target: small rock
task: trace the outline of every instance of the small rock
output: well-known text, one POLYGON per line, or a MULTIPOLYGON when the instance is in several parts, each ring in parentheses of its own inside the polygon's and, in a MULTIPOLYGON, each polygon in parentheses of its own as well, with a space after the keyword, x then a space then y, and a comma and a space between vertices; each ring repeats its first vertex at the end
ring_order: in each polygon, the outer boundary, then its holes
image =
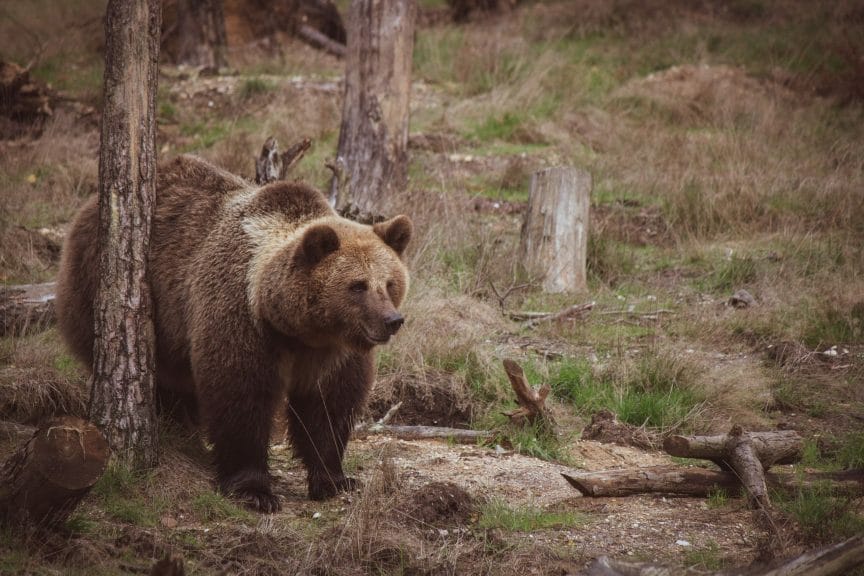
POLYGON ((165 515, 159 520, 162 526, 169 529, 174 528, 178 525, 178 521, 173 517, 169 515, 165 515))
POLYGON ((316 520, 320 518, 321 518, 322 515, 321 512, 316 512, 312 514, 312 519, 316 520))
POLYGON ((755 298, 747 291, 743 289, 738 289, 728 301, 728 304, 736 308, 746 308, 756 304, 755 298))
POLYGON ((687 547, 691 546, 691 545, 688 541, 679 539, 680 540, 676 540, 676 545, 687 547))

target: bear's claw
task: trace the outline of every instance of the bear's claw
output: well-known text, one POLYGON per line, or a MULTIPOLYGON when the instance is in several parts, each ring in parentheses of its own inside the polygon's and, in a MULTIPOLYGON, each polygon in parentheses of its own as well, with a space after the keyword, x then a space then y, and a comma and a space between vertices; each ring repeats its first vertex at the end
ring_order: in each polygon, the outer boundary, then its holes
POLYGON ((267 492, 253 489, 241 489, 233 491, 232 497, 240 501, 246 506, 251 509, 263 513, 273 513, 281 510, 281 504, 278 497, 268 491, 267 492))

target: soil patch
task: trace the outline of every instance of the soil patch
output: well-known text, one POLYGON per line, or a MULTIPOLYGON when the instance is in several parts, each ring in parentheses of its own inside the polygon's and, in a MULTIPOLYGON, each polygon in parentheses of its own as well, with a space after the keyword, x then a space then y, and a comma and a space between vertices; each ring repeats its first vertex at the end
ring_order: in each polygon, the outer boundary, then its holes
POLYGON ((469 524, 477 509, 477 504, 472 496, 459 486, 451 482, 432 482, 416 490, 406 508, 410 516, 423 524, 441 528, 463 526, 469 524))
POLYGON ((472 407, 469 397, 459 393, 461 386, 454 385, 452 375, 438 370, 428 370, 420 374, 397 374, 380 378, 373 389, 368 407, 369 417, 378 421, 392 407, 398 403, 402 403, 399 409, 389 422, 393 424, 414 425, 429 425, 462 428, 468 428, 472 418, 472 407))

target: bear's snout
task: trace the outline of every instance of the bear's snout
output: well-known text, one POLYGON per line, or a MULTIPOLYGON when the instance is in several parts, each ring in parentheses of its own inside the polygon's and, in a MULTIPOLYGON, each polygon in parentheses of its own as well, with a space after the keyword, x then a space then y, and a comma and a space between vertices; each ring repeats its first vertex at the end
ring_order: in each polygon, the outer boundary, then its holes
POLYGON ((404 317, 400 313, 396 312, 391 314, 384 319, 384 323, 387 330, 390 336, 395 335, 404 323, 404 317))

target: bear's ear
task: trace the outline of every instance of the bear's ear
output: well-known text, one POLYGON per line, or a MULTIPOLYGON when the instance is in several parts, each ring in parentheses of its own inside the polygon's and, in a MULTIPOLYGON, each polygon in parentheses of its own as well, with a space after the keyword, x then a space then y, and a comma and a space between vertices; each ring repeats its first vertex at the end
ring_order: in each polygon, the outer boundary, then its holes
POLYGON ((400 215, 388 220, 374 225, 373 229, 376 234, 401 257, 410 240, 413 232, 413 225, 411 219, 404 215, 400 215))
POLYGON ((321 224, 310 227, 304 234, 299 248, 296 257, 306 264, 312 266, 316 265, 328 255, 338 250, 340 246, 340 240, 335 230, 327 224, 321 224))

